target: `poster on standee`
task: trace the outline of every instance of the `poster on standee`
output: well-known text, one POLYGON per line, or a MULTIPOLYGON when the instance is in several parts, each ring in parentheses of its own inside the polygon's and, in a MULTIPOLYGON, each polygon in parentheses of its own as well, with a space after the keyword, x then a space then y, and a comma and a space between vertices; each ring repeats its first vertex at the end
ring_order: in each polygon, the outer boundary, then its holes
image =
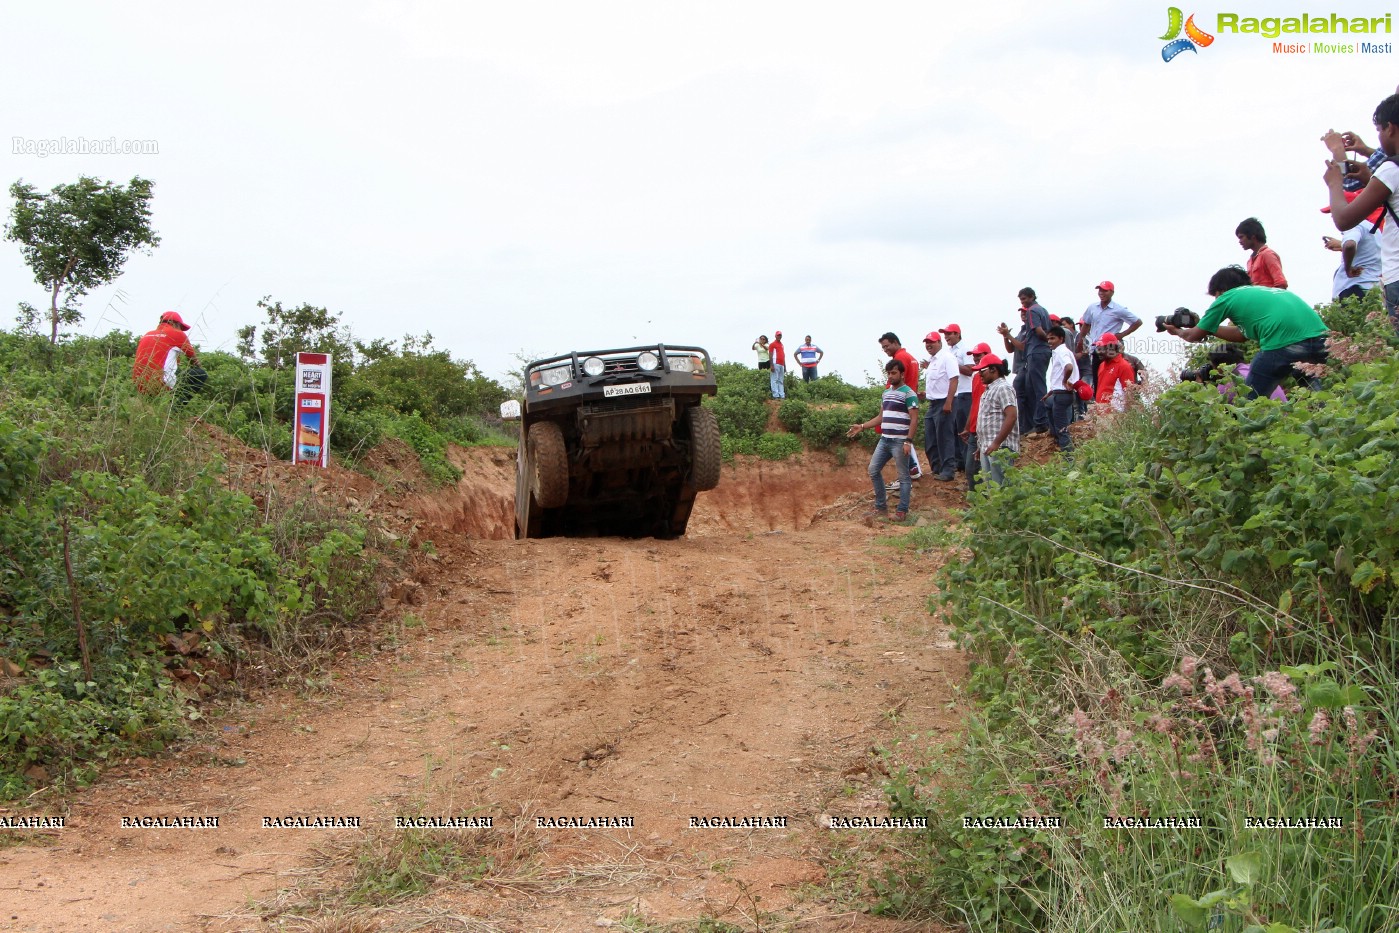
POLYGON ((326 467, 329 462, 328 440, 330 425, 331 360, 328 354, 302 352, 297 354, 295 379, 293 462, 326 467))

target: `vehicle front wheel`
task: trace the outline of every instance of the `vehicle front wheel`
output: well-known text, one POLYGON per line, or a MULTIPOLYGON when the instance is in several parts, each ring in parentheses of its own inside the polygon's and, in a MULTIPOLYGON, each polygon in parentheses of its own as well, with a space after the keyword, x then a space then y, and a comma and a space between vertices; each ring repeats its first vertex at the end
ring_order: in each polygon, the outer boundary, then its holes
POLYGON ((687 411, 686 415, 691 443, 691 483, 696 491, 705 491, 714 489, 720 481, 722 461, 720 430, 713 410, 702 406, 694 406, 687 411))
POLYGON ((531 482, 535 500, 541 508, 559 508, 567 502, 569 481, 567 451, 561 430, 558 424, 547 420, 530 425, 528 431, 529 453, 532 471, 531 482))

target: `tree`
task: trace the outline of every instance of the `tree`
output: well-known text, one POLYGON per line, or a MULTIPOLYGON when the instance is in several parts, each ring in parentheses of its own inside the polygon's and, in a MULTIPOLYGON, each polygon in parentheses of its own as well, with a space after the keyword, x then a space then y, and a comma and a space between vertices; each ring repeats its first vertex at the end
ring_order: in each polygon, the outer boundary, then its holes
POLYGON ((503 387, 479 371, 472 361, 454 359, 447 350, 434 347, 432 334, 426 333, 421 336, 406 335, 398 349, 393 341, 377 340, 370 344, 356 343, 357 348, 365 361, 357 370, 355 380, 373 392, 379 403, 406 415, 416 411, 431 424, 439 426, 449 420, 468 416, 495 415, 499 405, 508 396, 503 387))
POLYGON ((51 344, 57 342, 60 322, 70 323, 82 317, 71 302, 97 286, 114 281, 131 253, 137 249, 148 254, 161 241, 151 228, 150 204, 153 182, 135 176, 126 187, 82 175, 76 183, 58 185, 47 195, 18 180, 8 189, 14 201, 10 221, 5 228, 5 238, 19 243, 26 262, 35 273, 35 281, 50 291, 51 344), (59 292, 65 292, 62 310, 59 304, 59 292))
POLYGON ((294 308, 284 309, 280 301, 272 302, 270 294, 257 303, 267 318, 260 334, 256 325, 244 326, 237 331, 239 354, 250 360, 260 357, 271 369, 278 370, 295 365, 297 352, 329 353, 332 357, 336 377, 349 370, 353 363, 353 344, 348 329, 342 326, 338 315, 306 303, 294 308))

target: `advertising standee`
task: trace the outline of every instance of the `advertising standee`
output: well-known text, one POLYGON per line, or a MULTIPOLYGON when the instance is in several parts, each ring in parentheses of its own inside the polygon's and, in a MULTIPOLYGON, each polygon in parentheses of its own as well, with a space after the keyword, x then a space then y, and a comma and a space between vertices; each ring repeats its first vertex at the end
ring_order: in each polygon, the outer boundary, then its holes
POLYGON ((329 462, 328 436, 330 427, 331 360, 328 354, 302 352, 297 354, 295 378, 294 431, 293 462, 326 467, 329 462))

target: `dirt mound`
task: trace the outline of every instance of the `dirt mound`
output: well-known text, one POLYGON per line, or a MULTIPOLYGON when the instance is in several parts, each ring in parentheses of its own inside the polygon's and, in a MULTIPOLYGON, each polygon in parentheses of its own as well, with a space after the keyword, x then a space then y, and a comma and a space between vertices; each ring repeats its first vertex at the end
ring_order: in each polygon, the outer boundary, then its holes
POLYGON ((515 449, 508 447, 485 447, 463 448, 452 445, 448 449, 448 461, 462 471, 462 477, 454 487, 417 495, 408 500, 407 507, 415 511, 425 523, 473 538, 488 539, 514 538, 515 449))

